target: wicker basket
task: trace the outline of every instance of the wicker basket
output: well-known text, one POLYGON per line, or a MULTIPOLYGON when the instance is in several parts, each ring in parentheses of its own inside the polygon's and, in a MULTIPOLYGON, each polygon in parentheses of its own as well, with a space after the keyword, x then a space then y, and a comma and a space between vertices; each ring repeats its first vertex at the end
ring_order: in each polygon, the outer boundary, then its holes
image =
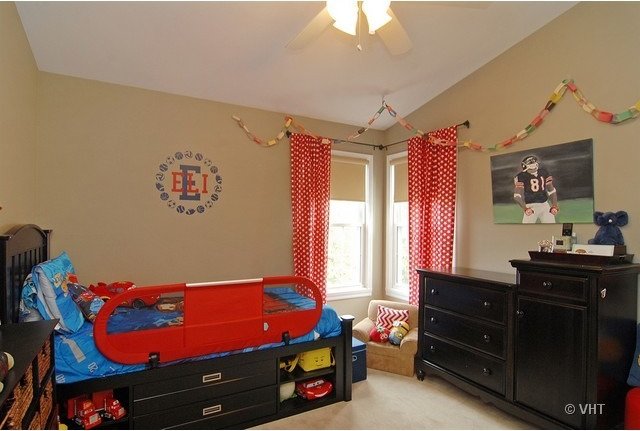
POLYGON ((39 412, 41 423, 40 429, 44 429, 47 425, 47 421, 51 413, 53 406, 53 389, 52 382, 53 381, 49 380, 41 395, 40 400, 39 412))
POLYGON ((33 369, 31 364, 27 370, 24 376, 16 386, 6 402, 9 406, 6 414, 2 421, 2 429, 23 429, 22 423, 25 415, 30 405, 33 398, 33 369))
POLYGON ((40 351, 38 355, 38 373, 39 383, 42 383, 47 373, 51 367, 51 350, 50 341, 48 338, 40 351))
POLYGON ((42 422, 40 412, 36 411, 32 420, 28 428, 30 430, 34 430, 43 429, 45 428, 42 422))

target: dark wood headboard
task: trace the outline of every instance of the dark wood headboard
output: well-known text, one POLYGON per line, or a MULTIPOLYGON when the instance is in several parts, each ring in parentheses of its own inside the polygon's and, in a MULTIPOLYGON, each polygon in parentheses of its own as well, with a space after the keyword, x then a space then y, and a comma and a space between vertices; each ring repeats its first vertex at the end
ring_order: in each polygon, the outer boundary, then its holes
POLYGON ((22 285, 26 276, 30 273, 33 266, 49 259, 49 244, 50 230, 44 230, 33 224, 15 226, 3 235, 0 235, 0 261, 3 265, 0 280, 0 322, 4 324, 17 322, 19 317, 19 304, 22 285))

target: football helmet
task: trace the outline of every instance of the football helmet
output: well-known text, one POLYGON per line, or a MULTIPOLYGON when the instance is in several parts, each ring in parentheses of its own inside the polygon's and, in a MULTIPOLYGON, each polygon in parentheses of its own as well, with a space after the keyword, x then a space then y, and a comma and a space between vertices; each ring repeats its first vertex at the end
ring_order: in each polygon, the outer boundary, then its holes
POLYGON ((539 165, 537 157, 532 155, 529 155, 522 160, 521 165, 523 171, 529 170, 533 170, 537 169, 539 165))

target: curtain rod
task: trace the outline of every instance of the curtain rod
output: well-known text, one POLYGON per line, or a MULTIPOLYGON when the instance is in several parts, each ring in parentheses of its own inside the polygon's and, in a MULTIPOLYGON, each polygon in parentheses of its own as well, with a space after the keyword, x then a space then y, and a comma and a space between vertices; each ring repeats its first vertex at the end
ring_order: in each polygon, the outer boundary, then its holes
MULTIPOLYGON (((408 142, 409 140, 410 139, 406 139, 400 141, 385 145, 384 147, 385 149, 388 147, 402 143, 408 142)), ((458 127, 465 126, 467 129, 470 128, 470 124, 469 120, 467 120, 463 122, 455 125, 458 127)))
MULTIPOLYGON (((385 145, 378 145, 358 142, 334 138, 327 138, 337 143, 346 143, 359 145, 364 146, 372 147, 375 149, 382 150, 394 145, 406 142, 410 139, 407 139, 389 144, 385 145)), ((470 124, 469 119, 463 122, 456 125, 456 127, 465 126, 466 128, 470 128, 470 124)), ((292 133, 292 132, 288 130, 286 131, 286 135, 289 139, 292 133)))

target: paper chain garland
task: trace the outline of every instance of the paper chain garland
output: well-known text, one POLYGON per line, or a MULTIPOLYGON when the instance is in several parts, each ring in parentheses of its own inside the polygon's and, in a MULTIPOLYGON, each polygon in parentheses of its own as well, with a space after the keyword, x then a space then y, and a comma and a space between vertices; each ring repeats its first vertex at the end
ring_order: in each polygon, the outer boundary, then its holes
MULTIPOLYGON (((281 140, 286 134, 288 129, 292 126, 300 132, 317 138, 317 136, 311 133, 300 124, 295 121, 292 117, 288 116, 285 117, 285 122, 280 132, 276 136, 275 138, 265 141, 259 138, 250 131, 242 120, 242 119, 235 115, 231 117, 237 122, 238 126, 242 128, 247 136, 256 144, 263 147, 271 147, 281 140)), ((323 143, 327 144, 331 142, 331 140, 327 138, 322 138, 323 143)))
MULTIPOLYGON (((491 152, 506 148, 526 138, 538 128, 545 118, 562 98, 568 88, 577 102, 583 110, 599 121, 611 124, 618 124, 631 119, 637 118, 640 113, 640 100, 626 110, 617 114, 599 110, 585 98, 572 79, 565 79, 557 86, 543 109, 535 116, 527 126, 513 136, 490 147, 486 147, 470 140, 464 141, 449 141, 432 137, 427 138, 429 142, 436 145, 457 146, 483 152, 491 152)), ((402 127, 416 135, 425 137, 425 132, 414 127, 402 117, 389 105, 383 100, 382 105, 367 123, 366 127, 361 128, 348 137, 348 141, 354 139, 366 132, 385 109, 402 127)), ((310 133, 301 125, 295 122, 292 117, 285 117, 285 123, 282 129, 275 138, 265 142, 251 133, 239 117, 232 117, 245 132, 250 139, 259 145, 268 147, 274 145, 283 138, 286 132, 292 124, 298 131, 315 136, 310 133)), ((330 143, 331 139, 323 138, 323 142, 330 143)))

